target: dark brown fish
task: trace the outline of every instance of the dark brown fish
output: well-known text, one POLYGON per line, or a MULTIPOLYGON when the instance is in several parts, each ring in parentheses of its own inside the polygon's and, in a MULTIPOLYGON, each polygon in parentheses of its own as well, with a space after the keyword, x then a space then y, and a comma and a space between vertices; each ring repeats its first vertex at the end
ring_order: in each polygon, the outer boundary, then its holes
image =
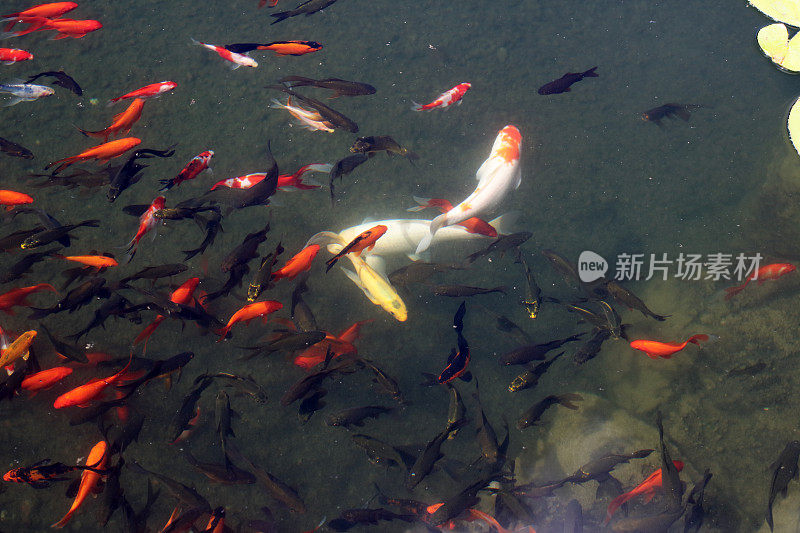
POLYGON ((407 453, 376 438, 362 434, 354 434, 352 437, 354 443, 365 451, 370 461, 375 464, 384 464, 395 465, 407 468, 414 464, 415 458, 407 453))
POLYGON ((507 287, 502 286, 493 288, 485 288, 461 285, 439 285, 432 287, 432 291, 436 296, 457 297, 467 297, 498 292, 499 293, 506 294, 507 287))
POLYGON ((322 409, 326 406, 326 402, 322 400, 327 394, 327 390, 323 388, 319 388, 312 394, 303 399, 298 409, 298 416, 304 425, 312 417, 314 413, 322 409))
POLYGON ((682 516, 686 506, 674 510, 670 510, 656 515, 641 517, 631 517, 623 518, 614 523, 611 528, 615 533, 644 533, 667 532, 674 523, 682 516))
POLYGON ((171 495, 177 499, 184 505, 189 508, 202 508, 210 512, 211 508, 206 499, 200 495, 197 491, 179 482, 161 474, 151 471, 145 469, 135 461, 131 461, 128 465, 130 470, 150 476, 162 485, 171 495))
POLYGON ((101 221, 94 219, 92 220, 85 220, 76 224, 63 225, 56 228, 43 231, 30 236, 20 245, 20 248, 27 249, 46 245, 54 241, 58 241, 76 229, 82 227, 99 227, 101 221))
POLYGON ((72 345, 61 340, 53 335, 44 323, 40 323, 39 328, 43 330, 48 339, 53 346, 57 353, 65 357, 66 358, 79 363, 88 363, 88 360, 85 354, 85 350, 77 346, 72 345))
POLYGON ((602 348, 602 344, 611 337, 611 331, 605 328, 593 328, 592 335, 585 344, 578 348, 574 354, 573 357, 576 364, 582 364, 597 356, 602 348))
POLYGON ((401 520, 407 522, 413 522, 417 520, 416 516, 412 514, 407 514, 401 515, 382 508, 376 508, 374 509, 349 509, 342 511, 339 517, 328 522, 326 526, 334 531, 341 532, 347 531, 357 525, 362 524, 378 525, 379 521, 384 521, 401 520))
POLYGON ((349 174, 356 168, 368 160, 369 156, 365 154, 358 153, 344 158, 336 162, 333 166, 329 174, 329 186, 332 205, 334 202, 335 197, 334 180, 338 178, 341 180, 342 176, 349 174))
POLYGON ((595 71, 598 67, 596 66, 584 72, 578 73, 569 72, 560 78, 544 85, 538 89, 538 94, 542 95, 557 94, 570 91, 570 86, 586 77, 598 77, 598 75, 595 71))
POLYGON ((142 279, 156 280, 167 277, 171 277, 182 273, 189 269, 187 265, 178 263, 179 264, 168 264, 146 267, 135 273, 122 279, 119 283, 124 285, 131 281, 142 279))
POLYGON ((445 272, 454 269, 461 269, 456 265, 434 263, 429 263, 421 261, 415 261, 394 271, 387 276, 393 286, 405 286, 412 283, 422 283, 435 274, 445 272))
POLYGON ((258 298, 261 292, 271 286, 270 281, 272 274, 272 269, 276 264, 280 255, 284 250, 279 242, 274 252, 270 253, 262 259, 261 265, 248 286, 248 301, 253 302, 258 298))
POLYGON ((608 475, 617 465, 627 463, 632 459, 640 459, 648 456, 655 450, 649 449, 645 449, 625 454, 610 454, 589 462, 582 466, 574 473, 563 480, 564 483, 568 482, 573 483, 583 483, 590 480, 601 478, 608 475))
POLYGON ((234 461, 242 463, 256 479, 267 491, 272 498, 294 512, 301 513, 306 513, 306 507, 303 501, 295 490, 287 484, 270 473, 254 464, 251 460, 244 456, 233 444, 228 444, 229 457, 234 461))
POLYGON ((583 333, 579 333, 566 338, 551 341, 547 343, 521 346, 500 356, 498 360, 499 364, 503 365, 526 364, 535 360, 544 360, 548 352, 558 348, 566 343, 579 340, 583 333))
POLYGON ((270 225, 268 222, 265 227, 261 230, 248 234, 240 245, 236 246, 233 250, 226 255, 220 266, 221 272, 228 272, 240 265, 245 265, 251 260, 258 257, 258 248, 260 244, 266 240, 266 236, 270 229, 270 225))
POLYGON ((479 258, 499 251, 501 258, 508 250, 514 250, 518 256, 520 252, 519 247, 530 239, 534 235, 530 232, 518 232, 511 234, 498 236, 498 238, 487 246, 484 250, 480 250, 470 255, 465 258, 465 265, 470 265, 479 258))
POLYGON ((224 231, 221 225, 222 215, 218 212, 214 212, 207 218, 200 216, 195 217, 195 221, 199 224, 204 224, 204 228, 206 233, 204 238, 200 245, 194 249, 181 251, 186 255, 184 259, 186 261, 199 254, 202 255, 209 246, 213 244, 219 231, 224 231))
POLYGON ((692 104, 686 104, 668 103, 654 108, 653 108, 642 113, 642 120, 652 122, 661 127, 663 127, 661 120, 665 118, 670 118, 677 117, 684 121, 688 122, 691 117, 691 111, 704 107, 702 105, 692 104))
POLYGON ((566 283, 571 286, 580 286, 581 282, 575 265, 564 257, 553 250, 546 249, 541 252, 548 260, 555 271, 562 275, 566 283))
POLYGON ((727 377, 750 376, 754 376, 762 371, 768 367, 764 362, 759 361, 759 362, 749 365, 732 369, 727 372, 727 377))
POLYGON ((613 280, 606 283, 605 287, 608 292, 613 296, 615 300, 625 305, 630 309, 634 309, 639 311, 644 315, 659 321, 664 321, 669 315, 662 316, 654 313, 648 308, 644 302, 633 293, 613 280))
POLYGON ((38 263, 55 254, 58 250, 56 247, 45 251, 29 253, 13 264, 5 268, 0 275, 0 284, 9 282, 23 278, 29 271, 34 264, 38 263))
POLYGON ((261 345, 241 347, 252 352, 241 358, 243 360, 248 360, 259 355, 268 355, 274 352, 282 351, 291 353, 296 351, 305 349, 318 343, 325 339, 326 335, 325 331, 286 331, 279 334, 268 343, 261 345))
POLYGON ((29 173, 28 176, 32 178, 46 178, 45 180, 37 183, 31 183, 30 186, 34 188, 45 188, 59 186, 65 187, 70 190, 78 188, 84 188, 91 192, 110 183, 111 177, 120 167, 118 166, 111 166, 95 171, 91 171, 84 169, 73 168, 70 174, 62 175, 57 175, 42 173, 29 173))
POLYGON ((32 152, 23 146, 0 137, 0 151, 14 157, 18 157, 26 159, 33 159, 34 155, 32 152))
POLYGON ((397 381, 382 370, 367 360, 363 359, 361 361, 372 371, 375 376, 373 381, 385 392, 392 396, 393 399, 402 405, 404 405, 405 401, 397 381))
POLYGON ((197 415, 197 404, 204 390, 212 384, 213 380, 209 377, 205 375, 200 375, 195 382, 195 386, 183 399, 181 405, 173 417, 169 429, 169 442, 173 443, 177 441, 183 432, 191 428, 190 421, 197 415))
POLYGON ((542 292, 535 279, 527 262, 524 258, 520 253, 519 260, 523 266, 526 282, 526 290, 525 299, 520 302, 525 308, 530 318, 533 319, 537 318, 541 302, 541 294, 542 292))
POLYGON ((110 179, 110 184, 107 194, 108 201, 113 203, 123 191, 139 181, 142 171, 148 166, 137 162, 137 159, 145 159, 155 157, 165 158, 170 157, 175 153, 173 146, 165 150, 145 149, 137 150, 130 155, 124 164, 116 168, 110 179))
POLYGON ((293 97, 299 101, 313 108, 317 111, 324 121, 329 123, 335 129, 343 129, 352 133, 357 133, 359 129, 357 124, 346 116, 317 100, 303 95, 293 91, 281 85, 265 86, 268 88, 279 90, 293 97))
POLYGON ((52 77, 57 79, 51 83, 54 85, 60 86, 71 91, 80 97, 83 93, 82 89, 74 79, 63 71, 46 71, 30 77, 28 79, 25 83, 29 84, 41 77, 52 77))
POLYGON ((231 463, 221 465, 212 463, 206 463, 198 461, 188 450, 184 450, 184 456, 189 464, 204 475, 213 482, 227 485, 240 484, 252 484, 256 482, 255 476, 248 472, 237 467, 231 463))
POLYGON ((441 453, 441 446, 448 438, 453 431, 458 429, 467 422, 463 419, 454 424, 450 424, 440 433, 430 441, 426 445, 413 464, 409 469, 407 474, 405 486, 410 491, 414 489, 433 469, 436 462, 444 456, 441 453))
POLYGON ((351 153, 363 153, 371 156, 379 152, 384 151, 390 156, 396 154, 406 158, 412 162, 420 158, 417 154, 403 147, 390 136, 370 136, 366 137, 359 137, 350 148, 351 153))
POLYGON ((304 300, 302 294, 308 291, 308 287, 306 283, 308 276, 306 272, 306 275, 298 278, 292 293, 291 313, 291 317, 298 329, 302 331, 313 331, 318 329, 316 320, 312 310, 304 300))
POLYGON ((66 311, 73 312, 91 301, 91 300, 105 291, 107 296, 107 291, 104 287, 106 280, 102 278, 96 277, 85 282, 69 292, 65 297, 51 308, 32 308, 34 312, 28 318, 32 320, 37 320, 54 313, 66 311))
POLYGON ((237 389, 240 393, 246 394, 250 396, 258 403, 265 403, 267 400, 267 394, 263 387, 256 382, 251 376, 241 376, 228 373, 219 373, 208 376, 214 378, 220 378, 229 380, 232 386, 237 389))
POLYGON ((300 76, 288 76, 278 80, 291 88, 306 86, 310 86, 332 90, 334 91, 334 95, 329 98, 332 99, 341 96, 349 96, 370 95, 375 93, 376 89, 369 84, 344 80, 336 78, 329 78, 320 80, 316 80, 300 76))
POLYGON ((45 230, 45 226, 37 226, 30 229, 16 231, 0 238, 0 252, 6 252, 19 249, 21 244, 29 237, 35 234, 45 230))
POLYGON ((526 411, 517 422, 517 428, 521 430, 536 424, 540 418, 550 406, 559 404, 571 410, 578 410, 579 406, 574 403, 583 399, 580 395, 572 393, 567 393, 562 395, 549 395, 526 411))
POLYGON ((789 483, 798 476, 798 458, 800 458, 800 441, 795 440, 788 443, 784 448, 777 459, 770 467, 772 473, 768 501, 766 517, 767 522, 771 530, 773 530, 773 517, 772 508, 777 495, 780 494, 785 497, 787 493, 789 483))
POLYGON ((285 407, 305 397, 317 389, 326 378, 337 372, 342 371, 355 362, 353 359, 346 359, 336 364, 312 373, 305 376, 295 383, 290 388, 281 398, 280 403, 285 407))
POLYGON ((480 398, 478 384, 476 379, 476 392, 473 394, 479 409, 480 416, 476 418, 476 435, 479 446, 481 450, 481 458, 494 468, 503 465, 509 441, 509 433, 506 426, 506 436, 502 444, 498 442, 497 436, 484 411, 480 398))
POLYGON ((340 411, 329 416, 326 421, 327 425, 336 427, 340 426, 349 429, 351 425, 362 427, 366 418, 377 418, 382 414, 392 411, 395 408, 377 405, 375 406, 366 406, 347 409, 340 411))
POLYGON ((277 18, 270 24, 275 24, 287 18, 305 14, 304 15, 308 16, 321 10, 331 5, 337 1, 335 0, 307 0, 302 3, 295 9, 271 14, 271 16, 277 18))
POLYGON ((509 392, 515 392, 536 386, 542 375, 546 372, 556 359, 557 359, 566 352, 561 352, 549 360, 533 365, 529 365, 527 369, 512 381, 508 388, 509 392))

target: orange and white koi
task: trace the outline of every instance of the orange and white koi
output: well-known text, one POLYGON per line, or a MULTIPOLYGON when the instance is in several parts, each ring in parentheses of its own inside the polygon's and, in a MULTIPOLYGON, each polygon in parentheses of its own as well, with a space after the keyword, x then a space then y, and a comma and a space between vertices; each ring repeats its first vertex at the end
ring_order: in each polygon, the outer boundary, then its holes
POLYGON ((312 131, 324 131, 330 133, 334 131, 333 125, 329 122, 324 120, 322 116, 316 111, 309 110, 297 105, 293 105, 290 96, 285 105, 276 99, 272 99, 273 104, 268 107, 275 109, 285 109, 293 116, 297 118, 302 128, 312 131))
MULTIPOLYGON (((472 217, 457 224, 465 228, 468 232, 490 237, 497 237, 497 230, 487 222, 477 217, 472 217)), ((411 212, 417 212, 431 207, 440 209, 440 212, 445 213, 452 210, 453 206, 448 200, 424 198, 414 196, 412 197, 419 205, 406 209, 411 212)))
POLYGON ((436 232, 443 227, 459 223, 488 211, 497 206, 511 190, 519 187, 521 180, 521 172, 519 163, 522 138, 518 129, 512 125, 507 125, 498 133, 489 156, 476 172, 477 186, 473 193, 452 209, 432 220, 430 226, 430 233, 422 238, 417 247, 416 254, 420 253, 429 247, 436 232))
POLYGON ((78 492, 69 510, 63 518, 58 522, 52 525, 53 528, 63 528, 71 519, 74 514, 80 507, 90 494, 94 492, 95 488, 101 480, 102 474, 94 470, 104 470, 107 463, 108 455, 108 447, 106 441, 100 441, 91 450, 86 460, 86 465, 91 466, 93 470, 85 470, 82 474, 78 492))
POLYGON ((224 59, 232 63, 232 69, 236 69, 241 66, 245 66, 254 68, 258 67, 258 63, 252 58, 246 54, 239 54, 226 49, 225 47, 200 42, 192 38, 193 43, 204 47, 215 52, 224 59))
MULTIPOLYGON (((309 179, 303 180, 303 176, 308 172, 312 172, 329 173, 332 168, 332 164, 310 164, 302 167, 293 174, 289 175, 279 175, 278 179, 277 188, 284 191, 294 188, 301 190, 307 190, 319 188, 321 185, 309 179)), ((226 187, 234 189, 247 189, 263 181, 266 177, 266 173, 255 173, 219 181, 214 184, 210 190, 214 190, 220 187, 226 187)))
POLYGON ((110 141, 86 150, 77 155, 68 157, 48 164, 45 169, 58 165, 53 173, 56 174, 71 165, 77 162, 95 159, 102 163, 108 162, 109 160, 120 156, 129 150, 141 143, 140 139, 133 137, 128 137, 121 139, 110 141))
POLYGON ((243 322, 248 325, 251 320, 259 317, 263 317, 263 322, 267 323, 270 314, 282 309, 283 305, 277 301, 269 301, 261 301, 246 305, 234 313, 224 327, 219 331, 220 337, 217 342, 224 340, 233 326, 238 322, 243 322))
POLYGON ((182 182, 194 179, 206 170, 211 170, 210 165, 210 159, 214 156, 214 152, 210 150, 206 150, 196 156, 181 170, 175 178, 160 181, 164 186, 158 192, 162 192, 170 189, 175 186, 180 185, 182 182))
POLYGON ((765 281, 778 279, 784 275, 795 271, 796 267, 789 263, 775 263, 761 267, 751 274, 750 274, 742 285, 728 288, 726 290, 725 300, 729 300, 742 291, 743 291, 750 281, 756 279, 759 286, 765 281))
POLYGON ((454 104, 460 105, 462 98, 471 87, 471 83, 460 83, 451 89, 439 95, 435 100, 428 104, 422 105, 412 101, 413 105, 411 110, 418 111, 428 111, 437 108, 446 108, 454 104))
POLYGON ((309 270, 314 259, 319 251, 320 245, 313 244, 306 247, 286 262, 286 264, 278 270, 272 273, 271 280, 276 280, 284 278, 292 280, 302 272, 309 270))
POLYGON ((690 343, 700 346, 700 342, 707 342, 716 338, 716 336, 712 336, 705 334, 697 334, 690 337, 685 341, 681 343, 675 342, 663 342, 643 339, 635 340, 630 343, 631 348, 642 351, 652 359, 662 358, 669 359, 674 354, 682 350, 690 343))
POLYGON ((165 208, 165 197, 159 196, 153 200, 150 206, 140 217, 140 223, 137 232, 131 241, 127 244, 127 258, 128 263, 132 259, 136 252, 139 242, 143 236, 156 227, 157 220, 154 216, 155 212, 165 208))
POLYGON ((9 190, 0 190, 0 205, 5 206, 6 210, 9 211, 13 210, 15 206, 33 203, 34 199, 27 194, 9 190))
POLYGON ((0 48, 0 62, 7 65, 13 64, 19 61, 31 60, 34 58, 33 54, 24 50, 18 49, 4 48, 0 48))
POLYGON ((126 110, 114 116, 111 125, 103 130, 95 131, 87 131, 80 128, 76 128, 84 135, 90 137, 103 138, 104 142, 108 141, 108 137, 120 134, 125 134, 129 132, 134 124, 140 119, 145 100, 136 97, 126 110))
POLYGON ((167 92, 171 91, 177 87, 177 83, 170 81, 164 81, 156 83, 150 84, 110 100, 109 105, 124 99, 137 98, 141 99, 156 98, 167 92))
POLYGON ((29 306, 33 305, 26 298, 31 294, 46 291, 58 292, 51 284, 43 283, 32 286, 14 289, 0 295, 0 311, 3 311, 7 314, 13 316, 14 312, 12 308, 16 306, 29 306))

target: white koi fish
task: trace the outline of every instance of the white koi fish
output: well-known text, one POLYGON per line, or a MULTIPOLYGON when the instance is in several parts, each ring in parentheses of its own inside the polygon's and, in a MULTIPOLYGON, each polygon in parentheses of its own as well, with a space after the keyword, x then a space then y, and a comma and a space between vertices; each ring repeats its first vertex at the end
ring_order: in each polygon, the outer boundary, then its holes
POLYGON ((12 83, 8 84, 0 84, 0 92, 10 93, 13 97, 5 106, 11 106, 23 101, 32 101, 54 94, 54 90, 49 87, 41 85, 20 83, 12 83))
MULTIPOLYGON (((347 243, 363 232, 377 225, 383 225, 387 227, 385 234, 375 242, 375 247, 370 251, 361 252, 365 256, 380 256, 407 255, 413 260, 420 259, 415 253, 416 245, 424 237, 430 234, 430 220, 418 219, 395 219, 389 220, 366 222, 343 230, 339 233, 327 232, 321 232, 316 234, 309 239, 307 245, 314 244, 326 245, 329 252, 335 254, 341 249, 340 241, 347 243)), ((476 233, 472 233, 462 226, 455 225, 446 227, 438 231, 432 241, 433 245, 447 242, 468 241, 492 238, 476 233)), ((509 233, 516 215, 507 214, 497 217, 489 222, 499 234, 509 233)))
POLYGON ((497 206, 505 197, 511 189, 519 187, 521 180, 521 173, 519 164, 521 137, 519 130, 514 125, 506 125, 499 133, 493 145, 490 155, 475 173, 479 184, 472 194, 455 207, 432 220, 429 227, 430 232, 420 240, 416 249, 416 254, 423 252, 431 245, 434 235, 442 229, 464 221, 472 217, 479 217, 497 206))
POLYGON ((296 105, 292 105, 290 96, 286 104, 283 104, 279 101, 275 99, 272 100, 273 104, 269 108, 285 109, 293 116, 298 119, 299 123, 302 127, 311 131, 324 131, 330 133, 334 131, 329 122, 325 121, 318 112, 306 109, 296 105))

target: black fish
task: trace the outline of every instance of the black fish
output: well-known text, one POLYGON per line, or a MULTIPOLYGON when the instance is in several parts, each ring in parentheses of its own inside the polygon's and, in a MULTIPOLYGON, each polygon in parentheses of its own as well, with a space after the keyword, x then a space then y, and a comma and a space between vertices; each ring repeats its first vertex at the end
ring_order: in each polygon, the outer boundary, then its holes
POLYGON ((104 294, 107 295, 108 291, 104 287, 106 280, 102 278, 96 277, 83 283, 68 293, 64 298, 51 308, 31 308, 35 311, 28 318, 34 320, 40 319, 51 314, 66 311, 71 313, 90 302, 93 298, 104 294))
POLYGON ((131 281, 142 279, 156 280, 161 278, 170 277, 179 274, 188 270, 188 266, 179 263, 177 264, 167 264, 147 267, 133 274, 122 279, 119 283, 124 285, 131 281))
POLYGON ((691 111, 704 107, 702 105, 690 104, 667 103, 667 104, 653 108, 642 113, 642 120, 652 122, 661 127, 663 127, 661 120, 665 118, 672 118, 676 116, 682 120, 688 122, 691 117, 691 111))
POLYGON ((241 286, 244 276, 248 274, 250 269, 246 264, 234 266, 229 272, 229 277, 220 289, 206 295, 204 302, 208 302, 227 295, 236 287, 241 286))
POLYGON ((576 364, 582 364, 597 356, 602 348, 602 344, 611 337, 611 331, 605 328, 594 328, 591 336, 588 341, 576 350, 573 356, 576 364))
MULTIPOLYGON (((13 213, 14 218, 19 214, 25 213, 37 215, 44 227, 51 230, 59 228, 63 226, 56 218, 42 209, 31 207, 17 207, 13 213)), ((70 236, 67 234, 56 240, 60 244, 65 247, 69 247, 71 244, 70 236)))
POLYGON ((329 426, 342 427, 349 429, 351 425, 359 426, 363 426, 365 418, 377 418, 382 414, 392 411, 395 408, 376 405, 378 406, 368 406, 351 408, 340 411, 329 416, 326 421, 329 426))
POLYGON ((183 432, 190 428, 190 420, 196 415, 196 406, 204 390, 214 382, 210 377, 204 376, 199 376, 200 381, 184 398, 170 425, 169 434, 169 442, 173 443, 177 441, 183 432))
POLYGON ((149 475, 162 485, 169 493, 187 507, 192 509, 197 508, 202 508, 209 512, 211 508, 206 499, 200 495, 197 491, 179 482, 161 474, 151 471, 145 469, 134 460, 129 465, 129 469, 137 473, 149 475))
POLYGON ((533 319, 537 318, 541 302, 541 288, 538 286, 529 266, 520 253, 519 259, 524 268, 526 283, 526 290, 525 299, 520 302, 525 308, 530 318, 533 319))
POLYGON ((45 230, 45 226, 37 226, 30 229, 16 231, 0 238, 0 252, 7 252, 13 250, 19 249, 21 244, 29 237, 37 233, 45 230))
POLYGON ((432 287, 432 291, 436 296, 457 297, 468 297, 477 295, 488 294, 497 292, 498 293, 506 294, 507 287, 503 287, 485 288, 461 285, 440 285, 432 287))
POLYGON ((280 242, 273 252, 264 257, 258 270, 251 281, 248 288, 248 302, 254 302, 263 290, 272 287, 270 282, 272 275, 272 269, 276 264, 280 255, 284 250, 280 242))
POLYGON ((478 443, 481 449, 481 458, 494 469, 500 468, 505 461, 510 435, 506 425, 506 436, 503 442, 499 443, 497 436, 484 411, 480 398, 478 384, 476 380, 476 389, 474 396, 477 403, 480 416, 476 418, 476 435, 478 443))
POLYGON ((30 269, 33 265, 55 254, 58 248, 40 252, 28 253, 21 259, 5 269, 5 271, 0 274, 0 284, 10 282, 22 278, 30 269))
POLYGON ((104 323, 108 317, 113 316, 120 317, 125 315, 130 302, 126 298, 114 292, 95 312, 92 319, 84 329, 66 337, 75 342, 95 328, 101 326, 105 329, 104 323))
POLYGON ((684 483, 680 480, 679 471, 672 460, 665 442, 662 415, 660 411, 657 410, 656 423, 659 434, 659 440, 662 463, 662 488, 668 501, 668 510, 673 510, 680 509, 683 501, 684 483))
POLYGON ((23 250, 46 245, 54 241, 58 241, 76 229, 82 227, 99 227, 101 221, 95 219, 91 220, 85 220, 76 224, 64 225, 37 233, 27 238, 20 246, 23 250))
POLYGON ((175 154, 174 145, 166 150, 144 149, 137 150, 130 155, 126 161, 116 172, 110 179, 110 186, 107 195, 108 200, 113 203, 121 193, 139 180, 141 171, 148 167, 146 165, 138 163, 136 159, 143 159, 155 157, 165 158, 170 157, 175 154))
POLYGON ((367 161, 369 158, 368 154, 358 153, 344 158, 336 162, 333 166, 329 174, 329 185, 332 205, 333 204, 335 192, 334 189, 334 180, 338 178, 341 180, 342 176, 349 174, 360 165, 367 161))
POLYGON ((267 491, 271 497, 292 511, 299 513, 306 513, 306 507, 302 499, 293 488, 269 472, 254 464, 250 459, 245 457, 234 445, 229 444, 228 449, 229 457, 234 461, 242 463, 256 479, 267 491))
POLYGON ((302 277, 298 277, 298 281, 296 283, 292 293, 291 311, 291 318, 300 331, 314 331, 319 329, 313 312, 301 295, 309 290, 306 284, 308 273, 305 273, 302 277))
POLYGON ((396 154, 406 158, 412 163, 420 157, 417 154, 403 147, 390 136, 370 136, 366 137, 359 137, 350 148, 351 153, 364 153, 371 156, 381 151, 385 151, 389 156, 396 154))
POLYGON ((77 95, 82 96, 83 92, 81 88, 74 79, 63 71, 46 71, 30 77, 28 79, 25 83, 29 84, 41 77, 52 77, 57 79, 51 83, 57 85, 65 88, 71 91, 77 95))
POLYGON ((771 530, 773 530, 773 517, 772 508, 776 497, 779 493, 784 497, 786 496, 789 482, 798 477, 798 458, 800 458, 800 441, 795 440, 788 443, 783 450, 777 460, 769 467, 773 470, 771 480, 766 517, 766 520, 771 530))
POLYGON ((548 260, 552 268, 562 276, 567 284, 571 286, 580 286, 581 281, 575 264, 569 261, 564 257, 553 250, 546 249, 541 252, 548 260))
POLYGON ((582 466, 573 474, 562 480, 565 483, 583 483, 592 480, 599 480, 607 476, 617 465, 627 463, 632 459, 640 459, 648 456, 655 450, 649 449, 645 449, 626 454, 610 454, 589 462, 582 466))
POLYGON ((687 502, 689 506, 685 518, 684 533, 688 533, 691 531, 698 532, 704 522, 705 512, 703 505, 704 492, 707 484, 710 480, 712 475, 709 469, 706 469, 702 480, 696 483, 688 495, 687 502))
POLYGON ((324 331, 288 331, 279 333, 268 343, 261 345, 242 347, 240 348, 251 350, 251 353, 241 358, 243 360, 248 360, 260 355, 267 355, 279 351, 289 352, 289 353, 305 349, 318 343, 325 339, 326 335, 324 331))
POLYGON ((578 410, 579 406, 574 403, 583 399, 580 395, 572 393, 567 393, 562 395, 551 395, 546 397, 532 407, 521 416, 517 423, 517 428, 521 430, 536 424, 540 418, 549 407, 559 404, 571 410, 578 410))
POLYGON ((530 232, 518 232, 511 234, 498 236, 498 238, 487 246, 484 250, 480 250, 470 255, 465 258, 465 266, 469 266, 479 258, 486 256, 495 252, 499 252, 502 258, 508 250, 514 250, 518 257, 520 252, 519 247, 531 238, 533 234, 530 232))
POLYGON ((526 364, 535 360, 544 360, 548 352, 558 348, 566 343, 579 340, 583 333, 579 333, 566 338, 551 341, 547 343, 522 346, 515 349, 500 356, 498 360, 499 364, 503 365, 526 364))
POLYGON ((508 387, 509 392, 515 392, 536 386, 542 375, 546 372, 556 359, 557 359, 566 352, 560 352, 549 360, 530 366, 522 373, 515 378, 508 387))
POLYGON ((557 94, 565 92, 569 92, 572 85, 586 77, 599 77, 595 72, 597 66, 581 73, 575 73, 569 72, 560 78, 544 85, 538 89, 538 94, 542 95, 557 94))
POLYGON ((219 373, 208 376, 214 378, 221 378, 229 380, 231 385, 241 393, 251 396, 257 403, 264 403, 267 399, 267 392, 250 376, 242 376, 226 373, 219 373))
POLYGON ((583 519, 582 508, 580 504, 577 500, 574 499, 569 502, 565 513, 564 524, 564 533, 583 533, 583 519))
POLYGON ((323 388, 320 388, 303 400, 298 409, 298 416, 304 424, 312 417, 315 412, 320 410, 326 406, 326 402, 322 400, 327 394, 327 390, 323 388))
POLYGON ((260 244, 266 240, 266 236, 270 229, 270 225, 268 222, 263 229, 249 234, 245 237, 242 243, 237 246, 225 256, 220 266, 221 272, 229 272, 237 266, 245 265, 251 260, 259 256, 257 250, 260 244))
POLYGON ((226 464, 217 464, 198 461, 188 450, 184 450, 184 456, 189 464, 212 481, 217 483, 229 485, 236 484, 251 484, 255 483, 256 479, 252 474, 239 468, 227 461, 227 454, 226 457, 226 464))
POLYGON ((56 351, 59 354, 73 361, 80 363, 88 363, 88 360, 83 349, 73 345, 71 345, 55 337, 43 323, 40 323, 39 327, 43 330, 56 351))
POLYGON ((606 290, 613 296, 615 300, 625 305, 630 309, 635 309, 639 311, 644 315, 659 321, 664 321, 669 315, 664 316, 653 313, 642 300, 629 290, 623 287, 615 281, 608 281, 605 286, 606 290))
POLYGON ((363 434, 354 434, 352 437, 354 444, 363 449, 372 463, 379 464, 395 465, 407 468, 414 464, 415 458, 402 450, 371 436, 363 434))
POLYGON ((267 144, 267 169, 265 172, 266 176, 263 180, 249 188, 245 189, 237 189, 225 187, 220 187, 210 191, 198 199, 200 202, 209 197, 215 201, 218 199, 230 205, 231 209, 240 209, 253 206, 265 205, 269 205, 270 201, 269 199, 277 190, 277 185, 279 173, 278 165, 272 154, 270 147, 270 143, 267 144))
POLYGON ((441 446, 449 437, 452 432, 458 429, 465 424, 466 420, 462 419, 454 424, 450 424, 427 444, 409 469, 407 474, 405 486, 410 491, 414 489, 427 475, 431 473, 436 462, 444 456, 441 453, 441 446))
POLYGON ((456 331, 458 349, 453 349, 447 360, 447 365, 437 378, 437 382, 441 384, 447 383, 457 378, 460 378, 465 381, 470 381, 472 375, 466 370, 470 360, 470 353, 469 346, 462 333, 463 329, 463 318, 466 312, 465 302, 462 302, 454 316, 453 327, 456 331))
POLYGON ((33 159, 34 155, 31 151, 24 147, 16 143, 12 142, 0 137, 0 152, 4 152, 11 156, 16 157, 27 159, 33 159))
POLYGON ((347 96, 370 95, 375 93, 376 89, 372 86, 365 83, 349 81, 336 78, 329 78, 320 80, 316 80, 300 76, 288 76, 278 80, 290 88, 305 86, 312 86, 326 89, 333 90, 335 94, 329 98, 332 99, 341 96, 347 96))
POLYGON ((213 244, 219 231, 224 231, 221 225, 222 215, 218 212, 213 212, 206 221, 205 217, 199 216, 195 217, 195 221, 204 224, 206 234, 203 240, 199 246, 192 250, 187 250, 181 251, 186 255, 184 259, 186 261, 199 254, 202 255, 208 247, 213 244))
POLYGON ((366 524, 377 525, 381 520, 390 521, 398 519, 407 522, 411 522, 416 521, 416 515, 400 515, 382 508, 374 509, 350 509, 342 511, 339 517, 328 522, 326 526, 338 532, 345 532, 359 524, 366 524))
POLYGON ((336 2, 336 0, 306 0, 293 10, 285 11, 271 14, 271 16, 277 18, 271 24, 277 23, 288 18, 304 14, 308 16, 329 6, 336 2))

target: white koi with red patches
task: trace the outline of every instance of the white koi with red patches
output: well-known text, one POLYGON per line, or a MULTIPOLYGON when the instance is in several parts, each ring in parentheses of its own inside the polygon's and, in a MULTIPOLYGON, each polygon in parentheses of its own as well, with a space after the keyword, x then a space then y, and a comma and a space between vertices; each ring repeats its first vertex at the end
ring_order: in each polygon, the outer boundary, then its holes
POLYGON ((471 87, 471 83, 461 83, 451 89, 441 94, 431 103, 423 105, 413 102, 412 110, 417 111, 429 111, 436 108, 446 108, 454 104, 460 104, 463 96, 471 87))
POLYGON ((225 47, 200 42, 192 39, 193 43, 204 47, 215 52, 224 59, 234 64, 231 68, 236 69, 240 66, 245 66, 254 68, 258 67, 258 63, 252 58, 246 54, 239 54, 226 49, 225 47))
POLYGON ((478 185, 471 195, 450 210, 432 220, 430 226, 430 232, 421 239, 416 250, 417 255, 429 247, 436 232, 443 227, 454 225, 473 217, 479 217, 497 206, 511 190, 519 187, 521 180, 521 172, 519 163, 521 142, 521 136, 519 131, 514 125, 506 125, 498 134, 492 148, 490 155, 475 173, 478 185))

